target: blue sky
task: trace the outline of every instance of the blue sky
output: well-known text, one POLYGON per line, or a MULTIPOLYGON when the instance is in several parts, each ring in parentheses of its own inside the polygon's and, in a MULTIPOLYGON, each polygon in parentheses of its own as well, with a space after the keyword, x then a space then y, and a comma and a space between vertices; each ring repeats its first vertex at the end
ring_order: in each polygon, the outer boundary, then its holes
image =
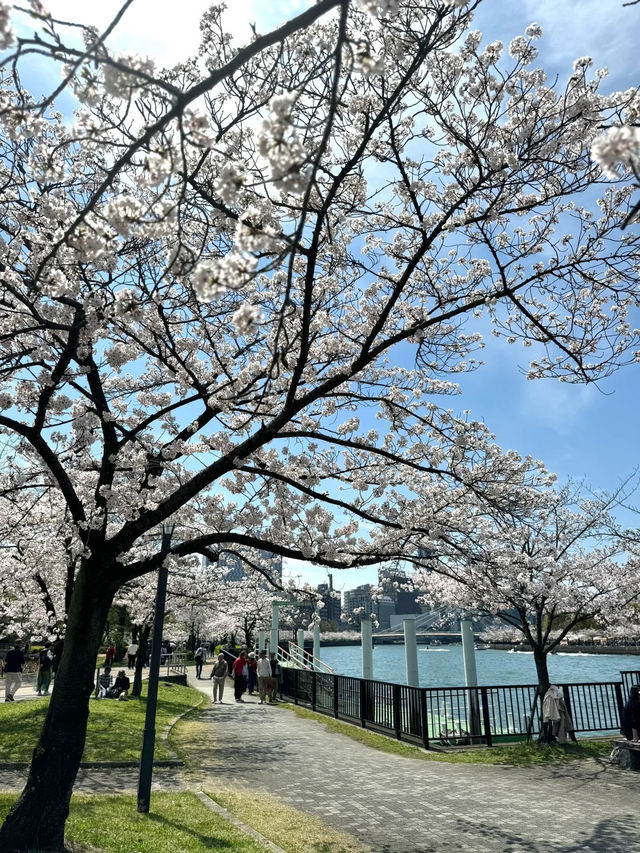
MULTIPOLYGON (((471 409, 475 418, 484 420, 496 435, 499 445, 539 458, 563 480, 569 477, 584 479, 595 489, 611 490, 638 465, 638 387, 640 365, 622 369, 596 387, 565 384, 552 380, 527 382, 519 368, 526 368, 531 352, 489 336, 482 358, 487 364, 475 373, 459 377, 462 395, 445 403, 456 410, 471 409)), ((483 32, 485 42, 500 39, 507 43, 533 21, 543 26, 544 36, 538 43, 540 62, 552 80, 556 73, 562 81, 571 73, 574 58, 592 55, 595 67, 608 67, 611 75, 604 82, 605 91, 638 85, 637 60, 640 6, 624 8, 621 0, 484 0, 473 25, 483 32)), ((186 57, 197 43, 199 14, 211 4, 205 0, 186 0, 180 5, 137 0, 124 17, 116 43, 118 48, 147 52, 166 65, 186 57)), ((253 20, 262 33, 313 4, 310 0, 230 0, 229 30, 243 40, 253 20)), ((56 16, 104 26, 120 4, 107 0, 98 4, 77 0, 51 0, 46 4, 56 16)), ((375 580, 375 570, 334 572, 335 587, 344 589, 375 580)), ((326 570, 293 563, 286 569, 294 576, 314 584, 326 580, 326 570)))

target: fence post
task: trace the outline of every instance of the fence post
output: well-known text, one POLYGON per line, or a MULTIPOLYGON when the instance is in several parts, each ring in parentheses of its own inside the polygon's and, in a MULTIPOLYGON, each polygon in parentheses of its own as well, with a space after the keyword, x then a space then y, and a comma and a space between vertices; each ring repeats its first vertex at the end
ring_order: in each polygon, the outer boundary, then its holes
POLYGON ((360 679, 360 717, 361 725, 364 729, 366 726, 366 687, 367 683, 364 679, 360 679))
POLYGON ((400 684, 392 684, 393 695, 393 720, 396 739, 400 740, 401 738, 402 727, 401 714, 401 707, 400 684))
POLYGON ((339 718, 339 676, 335 674, 333 676, 333 711, 335 719, 339 718))
POLYGON ((298 699, 299 683, 299 671, 296 667, 294 670, 294 704, 299 705, 298 699))
POLYGON ((426 691, 423 687, 420 691, 420 709, 421 715, 422 737, 423 745, 424 749, 429 749, 429 735, 427 709, 426 691))
POLYGON ((572 708, 570 696, 569 689, 568 685, 564 684, 563 683, 562 688, 563 696, 566 708, 569 715, 573 720, 572 708))
POLYGON ((311 687, 311 700, 312 710, 315 711, 317 702, 317 674, 314 670, 311 673, 312 682, 311 687))
POLYGON ((616 701, 618 709, 618 722, 621 726, 622 718, 622 714, 624 703, 622 692, 622 687, 621 683, 615 683, 614 688, 616 697, 616 701))
POLYGON ((492 747, 492 737, 489 711, 487 687, 481 687, 480 690, 483 721, 484 732, 486 743, 488 747, 492 747))

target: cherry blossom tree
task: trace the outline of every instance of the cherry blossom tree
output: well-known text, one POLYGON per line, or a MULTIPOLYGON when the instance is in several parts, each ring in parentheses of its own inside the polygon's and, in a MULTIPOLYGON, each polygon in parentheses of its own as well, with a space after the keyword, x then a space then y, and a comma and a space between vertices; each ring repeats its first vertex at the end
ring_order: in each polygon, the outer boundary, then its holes
POLYGON ((0 101, 0 266, 0 432, 15 451, 19 478, 55 492, 70 529, 75 559, 62 661, 25 789, 0 831, 1 848, 61 850, 69 800, 83 749, 95 657, 108 610, 119 589, 170 561, 202 554, 214 562, 223 548, 258 549, 335 568, 373 564, 410 554, 425 537, 437 540, 441 517, 453 507, 463 527, 469 501, 516 510, 548 476, 540 462, 500 451, 486 426, 439 408, 433 397, 456 394, 455 374, 473 368, 485 325, 534 349, 529 375, 594 381, 635 356, 630 311, 637 306, 637 237, 621 230, 630 209, 631 184, 604 176, 589 151, 604 122, 623 121, 636 93, 600 94, 601 75, 585 57, 555 86, 536 65, 536 24, 504 47, 469 29, 478 0, 321 0, 281 26, 238 47, 226 33, 221 5, 206 12, 192 60, 167 70, 142 57, 112 55, 107 40, 120 15, 104 33, 56 21, 34 1, 30 34, 15 36, 8 3, 0 4, 0 47, 5 49, 0 101), (61 68, 62 82, 49 96, 34 99, 20 84, 20 71, 33 57, 61 68), (54 100, 67 89, 80 104, 72 119, 56 113, 54 100), (159 528, 168 518, 177 525, 168 556, 158 548, 159 528))
POLYGON ((486 515, 482 510, 470 508, 467 529, 464 533, 457 518, 455 535, 441 537, 425 564, 415 569, 414 582, 429 602, 462 608, 474 613, 493 616, 517 631, 533 651, 540 693, 544 694, 550 685, 547 658, 570 633, 595 621, 602 626, 628 624, 638 610, 640 563, 635 555, 627 553, 611 511, 621 501, 621 492, 605 497, 581 497, 577 485, 570 484, 561 489, 540 491, 534 504, 525 512, 486 515))

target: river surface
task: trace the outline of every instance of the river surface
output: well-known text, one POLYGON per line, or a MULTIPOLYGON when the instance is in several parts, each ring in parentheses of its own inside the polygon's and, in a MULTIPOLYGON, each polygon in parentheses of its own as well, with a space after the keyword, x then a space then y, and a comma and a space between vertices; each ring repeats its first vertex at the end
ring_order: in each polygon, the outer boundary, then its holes
MULTIPOLYGON (((620 670, 640 670, 640 656, 561 652, 547 657, 551 682, 567 683, 621 681, 620 670)), ((489 650, 476 650, 476 662, 479 685, 489 686, 537 683, 537 676, 532 653, 489 650)), ((464 670, 461 644, 428 648, 418 645, 418 663, 420 687, 464 686, 464 670)), ((377 680, 406 684, 405 652, 404 645, 376 645, 373 650, 373 677, 377 680)), ((361 646, 321 646, 320 658, 338 674, 362 677, 362 657, 361 646)))

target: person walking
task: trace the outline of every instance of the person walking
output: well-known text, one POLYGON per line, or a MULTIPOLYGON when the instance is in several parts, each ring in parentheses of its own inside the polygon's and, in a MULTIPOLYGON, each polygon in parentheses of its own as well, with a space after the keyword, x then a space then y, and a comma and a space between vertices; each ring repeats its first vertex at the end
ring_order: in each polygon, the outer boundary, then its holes
POLYGON ((280 665, 276 658, 275 652, 270 652, 269 658, 269 662, 271 670, 271 683, 269 691, 269 699, 270 703, 278 703, 277 695, 279 687, 280 665))
POLYGON ((207 654, 207 650, 205 646, 201 644, 196 650, 194 656, 195 663, 196 669, 196 677, 199 681, 201 678, 203 665, 206 661, 207 654))
POLYGON ((128 662, 128 669, 135 669, 136 658, 138 650, 138 644, 132 640, 127 650, 128 662))
POLYGON ((259 704, 265 704, 266 698, 268 691, 271 678, 271 667, 270 662, 266 656, 266 649, 259 652, 259 658, 257 662, 257 674, 258 682, 259 704))
POLYGON ((257 674, 257 660, 254 652, 250 652, 247 659, 248 671, 248 692, 252 696, 256 688, 258 679, 257 674))
POLYGON ((246 652, 242 651, 234 663, 232 670, 234 681, 234 696, 237 703, 244 703, 242 696, 246 688, 248 673, 248 667, 247 663, 246 652))
POLYGON ((228 674, 228 666, 224 654, 219 653, 212 669, 210 677, 213 681, 213 704, 223 704, 222 700, 226 678, 228 674))
POLYGON ((39 665, 36 684, 36 691, 37 695, 48 695, 51 681, 53 658, 52 644, 48 641, 39 654, 39 665))
POLYGON ((14 695, 21 686, 22 682, 21 672, 25 662, 25 658, 19 644, 14 644, 13 649, 9 650, 6 654, 3 668, 5 680, 5 702, 10 702, 14 701, 14 695))
POLYGON ((110 645, 106 650, 105 655, 105 667, 112 667, 115 660, 116 654, 116 649, 114 645, 110 645))

